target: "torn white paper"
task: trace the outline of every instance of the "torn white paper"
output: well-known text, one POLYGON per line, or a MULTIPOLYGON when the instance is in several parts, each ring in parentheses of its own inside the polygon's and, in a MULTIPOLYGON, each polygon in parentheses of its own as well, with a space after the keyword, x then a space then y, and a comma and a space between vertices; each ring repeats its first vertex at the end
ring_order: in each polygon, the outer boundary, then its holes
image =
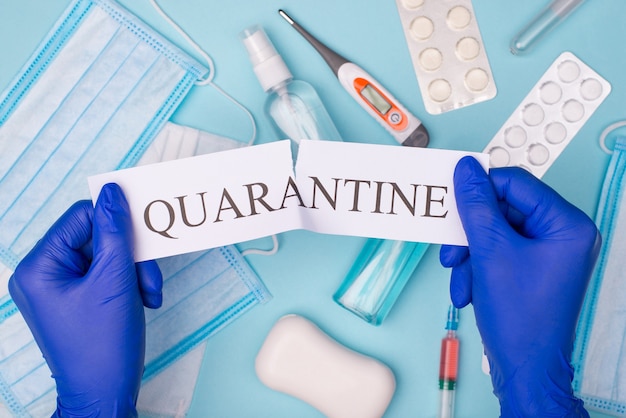
POLYGON ((94 203, 103 184, 114 182, 121 186, 129 202, 135 237, 135 260, 141 261, 247 241, 294 229, 307 229, 315 232, 445 244, 466 245, 466 239, 456 208, 454 197, 453 175, 457 160, 466 155, 473 155, 487 170, 489 158, 486 154, 380 145, 303 140, 300 145, 296 168, 294 175, 289 141, 282 141, 102 174, 88 179, 94 203))
POLYGON ((119 184, 127 198, 130 208, 135 239, 135 260, 140 261, 191 252, 245 241, 299 228, 301 223, 297 206, 280 208, 289 179, 293 176, 291 151, 288 140, 272 143, 121 170, 89 178, 89 185, 94 203, 103 184, 113 182, 119 184))
MULTIPOLYGON (((354 143, 302 141, 296 169, 297 184, 309 210, 302 211, 303 228, 322 233, 371 237, 432 243, 467 245, 466 238, 456 208, 453 184, 453 174, 457 161, 469 153, 454 151, 354 143)), ((488 167, 488 156, 480 154, 484 167, 488 167)))

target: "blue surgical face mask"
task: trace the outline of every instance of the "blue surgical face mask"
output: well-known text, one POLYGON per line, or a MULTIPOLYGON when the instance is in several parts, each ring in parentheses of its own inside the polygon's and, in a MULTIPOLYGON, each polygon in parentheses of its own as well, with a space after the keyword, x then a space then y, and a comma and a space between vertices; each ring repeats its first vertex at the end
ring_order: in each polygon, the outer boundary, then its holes
POLYGON ((234 246, 226 246, 202 252, 181 255, 157 260, 165 279, 163 290, 164 299, 162 308, 155 310, 146 310, 146 348, 144 381, 149 380, 188 351, 221 329, 233 319, 257 304, 267 301, 270 297, 268 292, 257 276, 250 268, 234 246))
MULTIPOLYGON (((197 80, 204 76, 206 69, 114 2, 105 0, 75 0, 68 8, 15 79, 0 98, 0 261, 8 267, 2 274, 3 292, 6 288, 6 276, 63 211, 74 201, 89 196, 85 179, 89 175, 134 164, 197 80)), ((11 416, 49 416, 54 409, 56 394, 51 374, 24 321, 7 293, 0 300, 0 411, 11 416)))
MULTIPOLYGON (((146 311, 146 340, 145 369, 137 407, 144 416, 173 417, 185 412, 190 405, 198 373, 203 356, 203 345, 207 339, 258 304, 267 302, 271 296, 261 281, 233 245, 200 252, 157 260, 164 276, 163 305, 160 309, 146 311), (175 387, 171 386, 175 381, 182 382, 175 387)), ((31 417, 50 416, 56 408, 56 396, 55 383, 39 349, 29 329, 13 303, 7 296, 0 300, 0 411, 0 416, 31 417), (8 414, 3 414, 4 407, 8 414)))
MULTIPOLYGON (((207 251, 162 259, 157 261, 164 275, 164 304, 159 310, 146 310, 146 368, 136 408, 142 417, 182 417, 190 406, 208 338, 258 304, 267 302, 271 296, 261 281, 233 245, 207 251)), ((16 307, 7 295, 0 299, 0 370, 0 416, 50 416, 56 408, 55 383, 39 349, 16 307)), ((141 159, 141 165, 240 147, 243 143, 202 131, 168 122, 141 159)), ((0 287, 5 290, 10 271, 0 272, 0 287)))
MULTIPOLYGON (((190 254, 157 260, 166 278, 164 284, 164 306, 156 311, 145 311, 148 325, 147 334, 146 371, 137 403, 137 408, 141 417, 183 417, 191 404, 196 382, 203 359, 208 337, 240 316, 257 304, 265 302, 270 296, 263 284, 249 267, 235 247, 230 246, 201 253, 190 254)), ((168 122, 138 163, 142 165, 242 147, 245 143, 197 129, 168 122)))
POLYGON ((36 344, 28 327, 10 298, 6 296, 0 299, 0 363, 0 417, 37 417, 50 416, 55 409, 57 396, 53 379, 41 352, 36 344))
MULTIPOLYGON (((6 280, 20 260, 60 214, 74 201, 89 195, 85 178, 92 174, 134 165, 195 82, 206 73, 204 68, 114 2, 106 0, 76 0, 71 5, 0 100, 0 204, 0 261, 8 267, 0 266, 0 336, 0 416, 32 417, 49 416, 56 409, 56 393, 54 380, 28 328, 6 291, 6 280)), ((147 366, 143 400, 173 393, 180 405, 152 404, 150 416, 173 416, 189 405, 192 391, 177 392, 171 389, 171 375, 193 378, 193 373, 185 374, 190 368, 197 373, 203 341, 253 306, 271 298, 264 286, 233 246, 187 256, 188 268, 178 268, 184 259, 159 260, 165 272, 165 307, 148 315, 147 336, 147 366), (190 305, 181 299, 203 291, 222 304, 207 305, 208 299, 190 305), (181 327, 179 321, 192 321, 181 327)), ((194 153, 203 153, 238 146, 236 141, 214 139, 210 134, 172 124, 167 130, 167 148, 150 152, 164 160, 174 144, 181 144, 178 157, 184 156, 189 144, 184 138, 197 137, 194 153)))
POLYGON ((193 59, 159 35, 115 2, 108 0, 75 0, 70 6, 12 84, 0 98, 0 229, 0 260, 12 269, 71 202, 89 196, 85 179, 91 175, 134 165, 193 85, 208 71, 193 59))
POLYGON ((163 128, 143 155, 137 164, 139 166, 178 159, 243 147, 248 144, 208 132, 177 124, 168 121, 163 128))
POLYGON ((574 389, 583 400, 586 408, 617 416, 626 416, 626 260, 624 256, 626 252, 626 136, 617 140, 605 177, 597 211, 596 222, 603 238, 603 243, 598 262, 590 283, 579 321, 573 357, 573 365, 575 370, 574 389))

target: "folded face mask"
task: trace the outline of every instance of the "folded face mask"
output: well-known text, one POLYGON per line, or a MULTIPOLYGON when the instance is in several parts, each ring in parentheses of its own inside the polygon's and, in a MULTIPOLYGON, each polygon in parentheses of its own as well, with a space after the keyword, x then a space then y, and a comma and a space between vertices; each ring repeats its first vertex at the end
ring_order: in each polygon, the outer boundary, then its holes
POLYGON ((138 166, 184 158, 242 147, 248 145, 242 142, 208 132, 177 124, 168 121, 156 137, 151 145, 142 156, 136 165, 138 166))
MULTIPOLYGON (((93 174, 134 165, 195 82, 206 73, 206 69, 112 0, 77 0, 72 3, 15 80, 0 98, 0 196, 0 262, 0 298, 0 416, 31 417, 49 416, 56 409, 56 393, 54 380, 30 332, 6 290, 7 279, 22 257, 71 203, 88 195, 86 178, 93 174)), ((179 416, 191 399, 191 391, 172 390, 172 376, 189 377, 182 389, 193 388, 203 341, 256 304, 269 300, 270 294, 233 246, 188 256, 189 266, 182 259, 159 260, 165 272, 165 307, 148 315, 146 395, 174 394, 172 405, 152 403, 149 416, 179 416), (197 291, 221 302, 207 307, 208 299, 186 303, 197 291), (183 367, 168 367, 179 358, 183 367), (194 346, 198 346, 190 356, 185 356, 194 346)), ((149 153, 161 160, 177 142, 181 147, 173 158, 187 155, 189 143, 182 138, 196 137, 194 154, 240 146, 236 141, 222 139, 188 128, 168 124, 166 147, 149 153)))
MULTIPOLYGON (((233 245, 198 253, 186 254, 157 261, 164 276, 164 304, 159 310, 146 310, 146 366, 137 405, 141 417, 184 417, 191 403, 207 339, 258 304, 267 302, 271 297, 265 286, 233 245)), ((0 417, 7 416, 33 417, 50 416, 56 408, 56 389, 50 371, 26 324, 7 293, 6 285, 11 272, 6 268, 0 275, 0 288, 5 296, 0 298, 0 365, 0 417)), ((239 147, 246 144, 206 132, 168 122, 141 159, 141 165, 239 147)))
POLYGON ((146 310, 146 347, 144 381, 148 380, 198 344, 217 332, 234 319, 256 304, 269 300, 269 293, 257 276, 250 268, 235 247, 227 246, 202 252, 186 254, 157 260, 164 277, 163 293, 164 297, 163 306, 156 310, 146 310))
POLYGON ((75 201, 89 196, 85 179, 88 175, 133 165, 196 81, 206 73, 206 69, 113 1, 101 0, 74 0, 14 80, 0 97, 0 260, 7 268, 2 275, 4 297, 0 297, 0 382, 1 411, 9 411, 10 416, 49 416, 54 409, 56 394, 50 372, 26 325, 6 291, 6 276, 65 209, 75 201))
MULTIPOLYGON (((201 253, 189 254, 157 260, 164 275, 164 306, 158 310, 146 310, 147 330, 146 370, 137 402, 137 408, 141 417, 184 417, 191 404, 206 345, 206 339, 257 304, 266 302, 271 296, 261 281, 249 267, 235 247, 230 246, 201 253)), ((142 165, 242 147, 244 143, 204 131, 168 122, 136 165, 142 165)))
POLYGON ((89 196, 85 179, 90 175, 134 165, 193 85, 207 70, 188 55, 166 40, 113 0, 74 0, 19 75, 0 98, 0 229, 0 260, 12 269, 33 245, 72 202, 89 196))
POLYGON ((207 340, 190 351, 166 369, 149 380, 142 382, 140 393, 136 405, 137 410, 140 418, 185 418, 190 407, 208 342, 207 340))
MULTIPOLYGON (((194 253, 157 260, 164 277, 163 306, 155 310, 146 309, 146 342, 145 369, 137 406, 143 417, 170 417, 183 416, 190 405, 203 354, 203 343, 210 337, 258 304, 266 302, 272 298, 260 279, 249 266, 235 247, 229 246, 198 253, 194 253)), ((0 299, 0 396, 0 418, 4 407, 9 413, 5 416, 24 417, 50 416, 56 408, 56 396, 55 383, 39 349, 23 319, 10 298, 6 296, 0 299)))
POLYGON ((54 381, 51 377, 51 373, 28 327, 10 298, 6 296, 0 299, 0 354, 0 417, 37 417, 50 416, 56 408, 56 393, 54 381))
POLYGON ((605 177, 597 211, 596 222, 603 239, 602 247, 594 273, 591 279, 579 321, 575 346, 572 358, 575 374, 573 383, 574 389, 584 402, 586 408, 617 416, 626 416, 626 260, 624 256, 626 252, 626 136, 617 140, 605 177))

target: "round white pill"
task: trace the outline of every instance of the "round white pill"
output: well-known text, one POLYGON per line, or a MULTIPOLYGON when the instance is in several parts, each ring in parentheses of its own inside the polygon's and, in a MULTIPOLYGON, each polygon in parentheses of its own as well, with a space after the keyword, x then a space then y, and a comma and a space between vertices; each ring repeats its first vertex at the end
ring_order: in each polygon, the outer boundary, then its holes
POLYGON ((562 95, 562 90, 560 86, 556 83, 552 82, 545 82, 540 88, 540 96, 543 102, 550 105, 557 103, 561 99, 562 95))
POLYGON ((510 160, 510 156, 507 150, 501 147, 494 147, 489 151, 490 159, 490 165, 493 167, 502 167, 507 166, 510 160))
POLYGON ((460 30, 466 28, 470 24, 471 20, 471 14, 468 9, 462 6, 456 6, 448 11, 447 20, 448 26, 452 29, 460 30))
POLYGON ((545 164, 548 160, 550 156, 550 152, 544 145, 538 144, 533 144, 528 151, 528 159, 531 164, 538 166, 545 164))
POLYGON ((545 114, 541 106, 535 103, 531 103, 524 108, 522 112, 523 113, 522 117, 524 122, 529 126, 536 126, 543 122, 545 114))
POLYGON ((567 60, 558 65, 558 75, 561 80, 566 83, 572 82, 578 78, 580 74, 580 69, 577 63, 570 60, 567 60))
POLYGON ((544 133, 545 138, 549 143, 554 144, 558 144, 562 142, 566 138, 567 134, 567 129, 562 123, 558 122, 552 122, 546 126, 544 133))
POLYGON ((438 79, 431 82, 428 89, 430 97, 437 102, 443 102, 449 98, 451 93, 451 87, 450 83, 446 80, 442 79, 438 79))
POLYGON ((589 101, 598 99, 602 94, 603 90, 602 85, 597 79, 587 79, 582 82, 580 89, 581 95, 584 99, 589 101))
POLYGON ((419 40, 427 40, 432 34, 434 30, 434 25, 432 21, 428 18, 423 16, 419 16, 413 20, 410 26, 410 31, 413 37, 419 40))
POLYGON ((443 58, 441 53, 438 49, 432 48, 428 48, 420 53, 419 57, 419 61, 420 65, 424 70, 429 71, 433 71, 437 70, 441 66, 443 58))
POLYGON ((410 9, 416 9, 424 4, 425 0, 402 0, 402 3, 405 8, 410 9))
POLYGON ((569 122, 577 122, 581 120, 584 116, 585 112, 584 107, 579 101, 573 99, 566 101, 562 108, 562 114, 564 119, 569 122))
POLYGON ((527 138, 527 134, 525 130, 519 125, 514 126, 509 128, 505 130, 504 137, 506 144, 513 148, 518 148, 522 146, 526 142, 527 138))
POLYGON ((488 86, 489 82, 489 77, 485 70, 478 68, 474 68, 467 72, 465 79, 465 83, 468 89, 472 91, 477 92, 484 90, 488 86))
POLYGON ((478 56, 480 51, 480 47, 479 42, 474 38, 470 37, 467 37, 460 39, 456 46, 456 53, 458 57, 462 60, 469 61, 474 59, 478 56))

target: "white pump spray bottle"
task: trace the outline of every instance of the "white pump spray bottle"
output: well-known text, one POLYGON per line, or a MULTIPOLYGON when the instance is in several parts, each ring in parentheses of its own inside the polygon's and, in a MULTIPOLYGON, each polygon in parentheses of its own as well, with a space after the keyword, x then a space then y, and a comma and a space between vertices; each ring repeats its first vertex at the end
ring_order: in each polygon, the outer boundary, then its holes
POLYGON ((315 90, 310 84, 300 80, 294 80, 291 73, 262 28, 256 25, 242 31, 240 36, 248 52, 255 73, 264 91, 269 93, 265 105, 265 112, 272 121, 275 129, 281 139, 288 138, 292 140, 292 151, 297 154, 298 145, 301 139, 325 140, 334 140, 341 141, 341 137, 328 113, 315 90))

